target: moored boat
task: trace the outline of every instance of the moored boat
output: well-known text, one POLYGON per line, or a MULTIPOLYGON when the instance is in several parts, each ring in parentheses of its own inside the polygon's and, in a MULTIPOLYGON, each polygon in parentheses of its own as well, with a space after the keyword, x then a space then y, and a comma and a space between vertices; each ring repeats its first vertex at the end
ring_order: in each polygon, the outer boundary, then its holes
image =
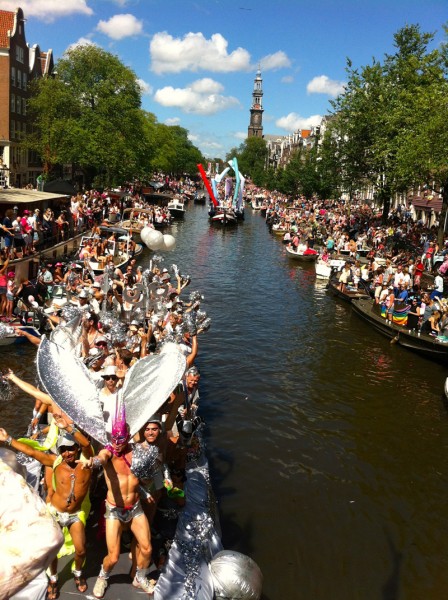
POLYGON ((168 203, 167 208, 170 212, 171 215, 175 218, 184 218, 185 214, 185 206, 184 201, 181 197, 176 196, 168 203))
POLYGON ((315 262, 319 255, 317 252, 305 251, 303 252, 295 250, 289 246, 285 247, 288 257, 289 257, 302 262, 315 262))
POLYGON ((315 269, 316 267, 316 277, 320 279, 330 279, 333 273, 340 270, 345 264, 345 260, 334 259, 330 259, 327 261, 325 261, 320 258, 316 261, 315 269))
POLYGON ((331 278, 327 286, 328 291, 333 295, 349 303, 356 299, 370 299, 370 295, 364 290, 360 290, 353 287, 347 284, 344 284, 341 289, 340 281, 335 277, 331 278))
POLYGON ((394 340, 395 343, 399 345, 419 353, 427 358, 443 362, 448 362, 448 339, 436 337, 422 333, 418 331, 407 329, 406 325, 399 325, 381 316, 381 310, 380 306, 373 303, 371 299, 353 299, 352 306, 355 313, 370 324, 374 329, 383 335, 394 340))

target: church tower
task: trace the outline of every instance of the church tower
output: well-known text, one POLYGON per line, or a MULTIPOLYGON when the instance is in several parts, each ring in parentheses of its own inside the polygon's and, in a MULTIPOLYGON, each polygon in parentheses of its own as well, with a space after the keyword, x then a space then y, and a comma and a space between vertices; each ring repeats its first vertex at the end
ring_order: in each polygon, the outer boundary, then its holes
POLYGON ((262 98, 263 96, 261 72, 259 67, 254 82, 254 86, 252 94, 252 105, 250 111, 250 123, 248 129, 248 137, 263 137, 262 114, 264 109, 262 107, 262 98))

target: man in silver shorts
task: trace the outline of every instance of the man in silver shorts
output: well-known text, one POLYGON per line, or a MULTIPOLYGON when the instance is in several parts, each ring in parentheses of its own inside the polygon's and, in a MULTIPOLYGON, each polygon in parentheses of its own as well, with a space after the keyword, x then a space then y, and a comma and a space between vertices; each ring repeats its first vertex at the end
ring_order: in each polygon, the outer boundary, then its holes
POLYGON ((139 496, 139 489, 140 481, 133 473, 131 469, 133 454, 128 428, 125 421, 115 417, 112 429, 111 443, 99 452, 98 456, 90 460, 88 466, 92 468, 103 466, 107 486, 106 507, 105 517, 106 523, 106 538, 108 553, 103 561, 101 569, 93 590, 94 598, 103 598, 108 585, 108 578, 113 568, 119 560, 121 535, 125 526, 129 525, 137 541, 137 550, 136 554, 137 570, 132 583, 134 587, 138 588, 151 595, 154 590, 155 582, 151 582, 147 577, 147 571, 150 564, 151 552, 151 539, 148 521, 142 509, 139 496))

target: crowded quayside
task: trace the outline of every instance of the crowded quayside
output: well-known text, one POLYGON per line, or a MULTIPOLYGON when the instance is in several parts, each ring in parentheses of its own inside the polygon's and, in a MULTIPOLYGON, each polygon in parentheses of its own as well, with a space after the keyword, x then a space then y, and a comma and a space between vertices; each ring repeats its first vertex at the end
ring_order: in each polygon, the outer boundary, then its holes
POLYGON ((395 343, 420 352, 428 358, 448 360, 448 303, 445 292, 448 269, 448 240, 440 247, 437 241, 437 226, 420 218, 407 207, 399 205, 390 212, 386 224, 380 211, 366 204, 349 205, 344 202, 309 201, 303 198, 293 202, 281 197, 273 200, 266 196, 261 209, 270 231, 284 243, 287 257, 299 263, 315 263, 316 278, 328 280, 328 291, 336 297, 352 304, 354 311, 368 322, 379 332, 391 338, 395 343))
MULTIPOLYGON (((217 507, 210 481, 199 392, 201 375, 196 360, 212 321, 203 308, 207 301, 181 266, 169 262, 169 253, 176 246, 169 209, 148 204, 137 190, 127 189, 122 195, 91 192, 59 204, 56 219, 51 208, 44 211, 8 208, 2 222, 4 244, 0 274, 1 311, 0 342, 3 347, 1 389, 2 402, 11 400, 17 392, 29 400, 29 431, 0 430, 2 475, 11 466, 26 477, 32 489, 24 487, 13 500, 23 519, 12 521, 11 559, 0 571, 22 563, 23 568, 3 584, 1 597, 10 597, 14 589, 25 586, 16 598, 56 598, 71 594, 99 598, 134 597, 142 592, 156 599, 227 597, 229 586, 251 598, 260 598, 262 573, 249 556, 223 549, 217 507), (7 351, 20 341, 36 348, 37 385, 10 368, 7 351), (44 219, 57 224, 45 239, 44 219), (149 262, 139 261, 143 248, 150 249, 149 262), (29 534, 29 523, 40 520, 40 526, 29 534), (20 538, 19 555, 12 549, 20 538), (162 214, 168 228, 160 229, 162 214), (46 511, 38 496, 47 499, 46 511)), ((183 182, 182 206, 197 190, 193 181, 183 182)), ((11 475, 10 487, 16 491, 21 484, 11 475)))

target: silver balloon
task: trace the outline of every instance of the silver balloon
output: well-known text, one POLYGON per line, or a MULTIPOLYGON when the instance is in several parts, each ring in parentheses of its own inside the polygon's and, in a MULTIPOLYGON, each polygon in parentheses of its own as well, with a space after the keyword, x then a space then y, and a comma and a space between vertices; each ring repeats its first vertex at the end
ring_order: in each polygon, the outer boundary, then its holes
POLYGON ((215 596, 216 600, 257 600, 261 597, 263 577, 261 571, 256 563, 249 557, 238 552, 226 550, 217 553, 211 561, 209 566, 215 589, 215 596))

